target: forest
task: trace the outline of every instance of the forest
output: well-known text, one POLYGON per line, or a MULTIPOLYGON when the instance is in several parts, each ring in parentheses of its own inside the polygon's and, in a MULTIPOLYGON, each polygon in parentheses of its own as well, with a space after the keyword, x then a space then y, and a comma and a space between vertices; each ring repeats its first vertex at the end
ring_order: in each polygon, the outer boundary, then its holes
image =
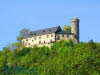
POLYGON ((42 75, 100 75, 100 43, 95 43, 91 40, 87 43, 81 42, 78 44, 74 44, 72 40, 70 40, 67 42, 63 40, 60 41, 55 43, 49 48, 45 46, 41 47, 36 46, 32 47, 27 47, 29 48, 22 46, 24 47, 17 48, 12 51, 11 49, 7 48, 6 48, 2 51, 0 51, 0 72, 2 75, 5 74, 13 75, 20 74, 25 74, 42 75))
MULTIPOLYGON (((81 42, 77 44, 74 44, 72 39, 71 41, 71 39, 68 41, 61 40, 53 44, 50 48, 46 46, 39 47, 36 45, 32 47, 26 47, 22 45, 21 41, 23 37, 22 37, 23 32, 19 32, 22 33, 21 35, 17 37, 17 42, 15 43, 13 43, 5 47, 4 47, 2 51, 0 51, 0 75, 20 75, 27 75, 25 74, 34 75, 100 75, 100 43, 94 42, 91 40, 88 42, 81 42)), ((28 31, 27 29, 25 32, 25 34, 27 30, 28 31)))

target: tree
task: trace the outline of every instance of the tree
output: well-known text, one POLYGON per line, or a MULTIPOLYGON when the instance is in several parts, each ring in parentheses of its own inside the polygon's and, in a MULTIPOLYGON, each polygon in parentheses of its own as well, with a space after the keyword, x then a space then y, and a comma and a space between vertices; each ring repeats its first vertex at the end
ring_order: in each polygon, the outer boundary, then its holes
POLYGON ((21 42, 22 39, 26 37, 28 37, 29 33, 29 29, 23 28, 25 29, 20 30, 19 32, 19 36, 17 37, 17 41, 20 42, 21 42))
POLYGON ((71 26, 69 25, 65 25, 64 28, 65 31, 71 32, 71 26))
POLYGON ((11 43, 10 45, 9 43, 7 47, 9 47, 7 48, 13 51, 17 48, 17 47, 16 43, 11 43))
POLYGON ((24 46, 22 44, 22 39, 26 37, 28 37, 29 33, 29 29, 23 28, 25 29, 23 29, 19 31, 19 36, 15 39, 17 40, 16 45, 19 50, 22 46, 23 49, 24 46))
POLYGON ((88 43, 88 47, 92 50, 94 50, 96 48, 96 44, 92 41, 94 40, 90 40, 88 43))
POLYGON ((23 29, 19 31, 19 35, 23 37, 27 37, 29 33, 29 29, 23 28, 25 29, 23 29))

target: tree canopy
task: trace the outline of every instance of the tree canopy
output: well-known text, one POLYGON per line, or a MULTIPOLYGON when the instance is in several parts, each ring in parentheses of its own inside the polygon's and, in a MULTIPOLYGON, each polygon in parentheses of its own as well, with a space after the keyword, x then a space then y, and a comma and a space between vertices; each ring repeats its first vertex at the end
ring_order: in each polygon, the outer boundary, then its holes
POLYGON ((30 31, 29 29, 24 28, 20 30, 19 33, 18 38, 17 36, 17 41, 19 41, 19 42, 24 38, 28 36, 30 31))
POLYGON ((69 25, 65 25, 64 28, 65 31, 71 32, 71 26, 69 25))
MULTIPOLYGON (((63 40, 60 41, 55 43, 51 46, 51 48, 45 46, 41 47, 36 46, 32 47, 24 47, 20 49, 16 49, 15 51, 10 51, 12 50, 8 49, 7 48, 0 52, 0 73, 3 74, 7 74, 8 72, 12 72, 16 74, 21 73, 26 74, 41 75, 100 75, 100 43, 96 43, 92 41, 90 41, 87 43, 82 42, 77 44, 74 44, 72 40, 70 40, 67 42, 63 40)), ((12 75, 14 74, 10 73, 8 73, 12 75)))

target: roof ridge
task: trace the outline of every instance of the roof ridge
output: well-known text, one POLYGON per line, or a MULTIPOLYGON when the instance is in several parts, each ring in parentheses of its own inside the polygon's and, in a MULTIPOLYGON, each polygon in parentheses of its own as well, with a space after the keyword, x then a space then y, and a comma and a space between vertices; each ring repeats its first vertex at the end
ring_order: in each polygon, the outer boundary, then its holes
POLYGON ((37 30, 33 31, 29 31, 32 32, 44 30, 50 29, 58 27, 59 27, 61 26, 56 26, 54 27, 53 27, 42 29, 37 30))

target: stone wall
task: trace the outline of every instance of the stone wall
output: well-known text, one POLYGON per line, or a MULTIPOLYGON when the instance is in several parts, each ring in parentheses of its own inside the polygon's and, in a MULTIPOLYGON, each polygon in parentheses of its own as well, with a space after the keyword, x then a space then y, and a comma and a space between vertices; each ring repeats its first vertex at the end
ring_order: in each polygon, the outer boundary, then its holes
POLYGON ((44 45, 49 46, 50 44, 50 42, 55 41, 55 33, 50 33, 52 34, 46 34, 33 37, 24 39, 22 41, 24 46, 25 44, 26 47, 30 47, 35 45, 42 46, 44 45))
POLYGON ((50 47, 51 44, 57 41, 64 40, 68 41, 69 39, 73 39, 74 41, 75 37, 74 39, 75 35, 64 34, 60 34, 50 33, 52 34, 48 34, 40 35, 35 37, 27 38, 22 40, 24 46, 25 45, 27 47, 33 47, 34 45, 43 46, 44 45, 50 47))

